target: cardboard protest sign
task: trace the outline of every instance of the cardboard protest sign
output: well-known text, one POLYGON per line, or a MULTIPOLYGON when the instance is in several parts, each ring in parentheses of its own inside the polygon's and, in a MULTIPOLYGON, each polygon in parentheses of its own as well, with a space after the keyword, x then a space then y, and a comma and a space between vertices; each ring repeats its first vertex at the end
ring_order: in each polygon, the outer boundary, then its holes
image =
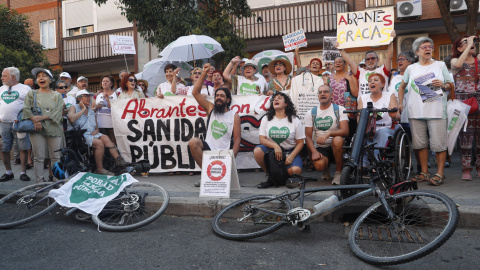
POLYGON ((288 51, 296 49, 296 48, 305 47, 307 46, 307 41, 303 29, 300 29, 296 31, 283 36, 282 36, 284 44, 285 51, 288 51))
POLYGON ((120 54, 136 54, 135 45, 133 36, 122 36, 110 35, 109 37, 112 50, 113 53, 120 54))
POLYGON ((201 175, 200 197, 217 197, 230 198, 230 190, 240 190, 240 186, 237 172, 235 162, 233 150, 218 150, 214 151, 203 151, 202 177, 201 175))
POLYGON ((363 11, 340 13, 337 14, 337 39, 339 43, 339 49, 369 46, 367 47, 376 46, 387 45, 394 40, 390 35, 394 28, 394 10, 392 6, 380 9, 370 9, 363 11))
MULTIPOLYGON (((134 162, 145 159, 150 160, 151 172, 159 172, 200 170, 189 152, 188 143, 191 138, 197 137, 205 140, 207 128, 207 114, 192 96, 176 96, 167 96, 163 99, 151 98, 132 100, 123 99, 112 101, 112 117, 118 148, 122 156, 128 161, 134 162)), ((259 128, 261 119, 270 106, 270 96, 249 95, 251 96, 233 96, 232 103, 230 109, 238 113, 241 119, 241 138, 240 150, 236 158, 237 166, 242 169, 247 168, 259 168, 253 156, 253 149, 259 142, 259 128)), ((208 100, 213 101, 213 97, 207 97, 208 100)))

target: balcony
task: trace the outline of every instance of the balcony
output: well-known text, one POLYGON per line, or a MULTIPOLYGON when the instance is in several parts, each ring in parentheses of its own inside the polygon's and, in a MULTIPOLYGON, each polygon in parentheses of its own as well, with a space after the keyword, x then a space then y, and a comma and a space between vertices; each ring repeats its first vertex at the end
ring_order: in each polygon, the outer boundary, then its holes
POLYGON ((313 1, 256 9, 252 9, 253 16, 249 18, 235 19, 234 23, 237 29, 243 34, 245 39, 249 40, 254 39, 282 36, 295 31, 301 29, 308 33, 314 32, 335 31, 336 27, 337 13, 349 12, 348 3, 339 0, 329 1, 323 0, 321 1, 313 1))
POLYGON ((120 55, 112 53, 109 37, 109 35, 132 36, 135 34, 132 26, 128 28, 118 29, 70 37, 64 38, 62 39, 63 45, 63 63, 69 63, 82 61, 97 60, 119 57, 120 55))

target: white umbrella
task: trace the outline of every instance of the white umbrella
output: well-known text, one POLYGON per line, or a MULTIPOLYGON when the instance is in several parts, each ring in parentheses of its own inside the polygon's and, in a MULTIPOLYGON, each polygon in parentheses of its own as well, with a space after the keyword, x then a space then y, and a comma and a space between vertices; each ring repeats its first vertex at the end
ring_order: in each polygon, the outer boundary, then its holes
POLYGON ((166 81, 165 73, 163 68, 168 64, 173 64, 181 68, 180 75, 183 79, 184 78, 190 77, 190 70, 194 68, 188 64, 183 62, 173 61, 168 61, 163 58, 157 58, 145 64, 142 72, 137 74, 139 76, 135 76, 139 79, 143 79, 148 81, 149 86, 148 91, 153 97, 153 94, 158 85, 166 81))
POLYGON ((179 38, 175 41, 169 44, 160 54, 161 58, 171 61, 179 61, 188 62, 197 59, 210 58, 217 53, 224 51, 220 44, 212 38, 204 35, 190 35, 188 36, 183 36, 179 38))
POLYGON ((284 55, 287 53, 277 50, 266 50, 261 52, 256 54, 256 55, 252 57, 252 60, 257 58, 270 57, 280 55, 284 55))

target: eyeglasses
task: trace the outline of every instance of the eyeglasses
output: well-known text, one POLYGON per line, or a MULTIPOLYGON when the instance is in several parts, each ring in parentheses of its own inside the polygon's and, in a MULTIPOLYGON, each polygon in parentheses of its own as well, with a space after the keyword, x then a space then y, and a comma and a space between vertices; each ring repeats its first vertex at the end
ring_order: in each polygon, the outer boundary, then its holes
POLYGON ((376 57, 371 57, 369 58, 365 58, 365 62, 366 61, 376 60, 378 58, 376 57))
POLYGON ((201 75, 203 73, 201 72, 195 72, 192 74, 197 75, 201 75))
POLYGON ((146 85, 144 84, 138 84, 138 86, 142 87, 146 85))
POLYGON ((129 78, 128 81, 131 82, 137 82, 137 79, 135 79, 129 78))
POLYGON ((318 91, 319 96, 320 95, 323 94, 327 94, 331 92, 328 90, 324 90, 326 91, 318 91))
POLYGON ((276 63, 275 62, 274 67, 279 66, 284 66, 284 64, 282 63, 276 63))
POLYGON ((405 58, 399 58, 396 60, 397 63, 408 60, 405 58))
POLYGON ((57 89, 66 89, 69 87, 65 86, 58 86, 57 89))
POLYGON ((424 50, 428 49, 432 49, 433 51, 433 45, 423 45, 425 46, 420 46, 420 49, 424 50))

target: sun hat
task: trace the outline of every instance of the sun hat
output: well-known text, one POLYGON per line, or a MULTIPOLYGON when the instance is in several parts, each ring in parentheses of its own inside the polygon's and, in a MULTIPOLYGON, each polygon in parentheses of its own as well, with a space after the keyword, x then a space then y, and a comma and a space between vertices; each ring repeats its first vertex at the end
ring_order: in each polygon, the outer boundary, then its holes
POLYGON ((32 74, 36 77, 38 73, 43 72, 47 74, 51 79, 53 79, 53 75, 52 74, 48 69, 40 68, 35 68, 31 70, 32 74))
POLYGON ((76 98, 77 98, 82 95, 88 95, 93 96, 94 94, 84 89, 85 90, 81 90, 76 93, 76 98))
POLYGON ((279 62, 283 63, 286 68, 286 74, 290 74, 292 70, 292 66, 290 62, 290 61, 287 60, 283 58, 279 58, 271 61, 268 65, 268 67, 271 73, 274 74, 275 74, 275 69, 274 65, 278 62, 279 62))
POLYGON ((251 66, 255 69, 255 73, 256 73, 258 69, 253 60, 251 60, 247 59, 245 62, 244 66, 241 67, 241 73, 244 74, 244 68, 247 66, 251 66))

